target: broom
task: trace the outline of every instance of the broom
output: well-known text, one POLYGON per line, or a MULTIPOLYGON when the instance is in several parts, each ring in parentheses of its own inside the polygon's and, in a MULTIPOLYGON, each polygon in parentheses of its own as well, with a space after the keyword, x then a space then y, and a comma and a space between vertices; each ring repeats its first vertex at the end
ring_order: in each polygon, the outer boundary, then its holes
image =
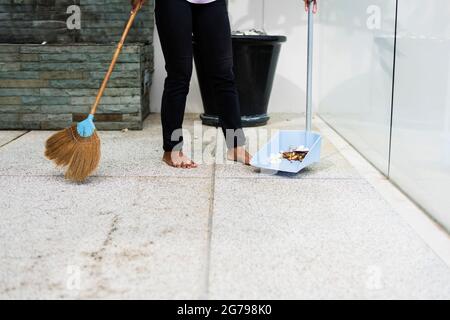
POLYGON ((59 167, 67 167, 65 178, 73 181, 80 182, 84 181, 97 168, 100 161, 101 150, 100 145, 100 139, 97 133, 94 123, 94 116, 112 73, 127 36, 138 12, 142 7, 145 0, 134 0, 133 7, 129 19, 114 55, 108 71, 103 81, 89 115, 84 121, 56 133, 49 138, 46 142, 45 156, 59 167))

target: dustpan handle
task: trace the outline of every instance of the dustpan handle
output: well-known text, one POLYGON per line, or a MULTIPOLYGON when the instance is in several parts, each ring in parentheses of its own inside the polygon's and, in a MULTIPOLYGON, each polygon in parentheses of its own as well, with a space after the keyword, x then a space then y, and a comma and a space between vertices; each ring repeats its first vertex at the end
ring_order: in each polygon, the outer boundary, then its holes
POLYGON ((313 0, 309 0, 310 2, 308 8, 308 31, 307 54, 307 81, 306 104, 306 131, 311 131, 312 127, 312 89, 313 57, 313 46, 314 24, 314 20, 313 18, 316 8, 313 0))

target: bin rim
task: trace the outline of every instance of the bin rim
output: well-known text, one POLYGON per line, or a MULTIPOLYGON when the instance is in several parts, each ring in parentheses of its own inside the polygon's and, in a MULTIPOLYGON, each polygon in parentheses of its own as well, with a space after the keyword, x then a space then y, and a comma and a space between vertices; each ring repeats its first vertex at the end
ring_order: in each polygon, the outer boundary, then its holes
POLYGON ((278 35, 232 35, 232 39, 235 41, 250 42, 273 42, 282 43, 287 41, 287 37, 286 36, 278 35))

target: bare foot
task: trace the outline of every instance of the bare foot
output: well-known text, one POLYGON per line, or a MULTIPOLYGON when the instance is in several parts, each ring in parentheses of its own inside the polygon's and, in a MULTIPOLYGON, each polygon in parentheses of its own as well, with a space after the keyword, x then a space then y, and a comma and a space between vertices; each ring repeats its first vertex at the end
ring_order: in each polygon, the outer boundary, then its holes
POLYGON ((252 158, 245 148, 241 146, 227 151, 227 158, 228 160, 242 163, 246 165, 250 165, 251 158, 252 158))
POLYGON ((195 163, 190 159, 184 155, 182 151, 173 151, 171 152, 164 152, 163 158, 162 160, 168 165, 173 167, 186 169, 197 168, 197 164, 195 163))

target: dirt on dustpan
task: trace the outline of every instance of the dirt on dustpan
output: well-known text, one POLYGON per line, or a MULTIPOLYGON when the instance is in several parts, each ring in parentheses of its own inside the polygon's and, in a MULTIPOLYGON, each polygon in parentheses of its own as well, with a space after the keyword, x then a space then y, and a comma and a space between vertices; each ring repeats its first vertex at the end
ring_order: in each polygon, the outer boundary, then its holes
POLYGON ((306 157, 309 152, 309 149, 304 146, 298 146, 300 147, 293 148, 289 148, 289 151, 280 152, 279 154, 271 156, 271 163, 278 163, 283 159, 285 159, 291 161, 291 162, 296 161, 302 162, 306 157))
POLYGON ((294 150, 292 151, 282 152, 282 158, 291 161, 298 161, 302 162, 305 158, 309 151, 302 151, 294 150))

